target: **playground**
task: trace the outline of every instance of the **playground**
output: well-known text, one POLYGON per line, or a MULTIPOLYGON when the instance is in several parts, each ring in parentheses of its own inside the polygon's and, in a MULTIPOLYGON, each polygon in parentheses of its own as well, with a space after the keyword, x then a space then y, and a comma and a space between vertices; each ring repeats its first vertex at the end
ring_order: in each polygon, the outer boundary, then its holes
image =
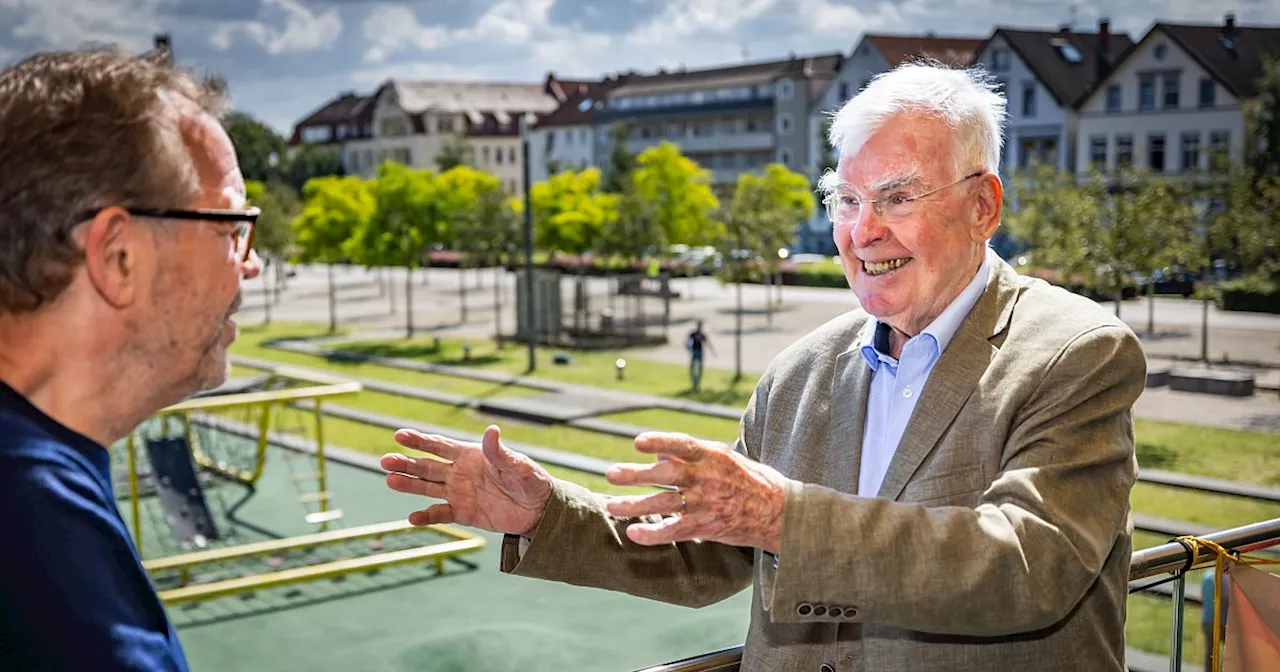
POLYGON ((413 528, 403 521, 423 501, 388 490, 372 456, 324 446, 323 418, 314 407, 360 392, 359 384, 284 368, 260 376, 235 378, 215 393, 182 402, 151 419, 112 452, 118 501, 195 670, 631 670, 743 641, 750 594, 744 593, 709 609, 691 610, 600 591, 562 586, 508 576, 497 571, 501 537, 448 526, 413 528))

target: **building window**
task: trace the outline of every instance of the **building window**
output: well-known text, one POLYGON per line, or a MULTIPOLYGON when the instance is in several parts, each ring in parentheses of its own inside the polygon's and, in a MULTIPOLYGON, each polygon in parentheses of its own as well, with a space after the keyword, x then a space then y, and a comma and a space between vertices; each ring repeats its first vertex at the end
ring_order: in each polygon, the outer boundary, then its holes
POLYGON ((1179 106, 1180 80, 1180 73, 1174 72, 1164 74, 1163 81, 1163 107, 1166 109, 1175 109, 1179 106))
POLYGON ((1166 138, 1164 134, 1151 134, 1148 136, 1147 151, 1149 168, 1154 172, 1164 172, 1165 168, 1166 144, 1166 138))
POLYGON ((1143 73, 1139 75, 1139 98, 1138 109, 1143 111, 1155 109, 1155 75, 1151 73, 1143 73))
POLYGON ((793 130, 793 122, 791 114, 781 114, 778 118, 778 131, 780 135, 790 135, 793 130))
POLYGON ((490 148, 487 146, 483 146, 481 150, 482 163, 487 165, 490 161, 490 148))
POLYGON ((1167 45, 1162 43, 1158 44, 1154 47, 1154 56, 1156 60, 1162 60, 1166 57, 1167 53, 1167 45))
POLYGON ((791 100, 794 94, 794 83, 789 79, 783 79, 778 82, 777 92, 780 99, 786 101, 791 100))
POLYGON ((495 149, 494 155, 496 164, 501 165, 503 162, 502 152, 502 148, 499 147, 495 149))
POLYGON ((304 143, 323 143, 328 142, 332 139, 331 128, 327 126, 314 126, 312 127, 306 127, 302 129, 301 138, 304 143))
POLYGON ((1093 168, 1102 171, 1106 170, 1108 144, 1108 139, 1106 135, 1100 136, 1092 136, 1090 139, 1090 163, 1093 168))
POLYGON ((991 70, 995 72, 1007 71, 1010 66, 1010 53, 1007 49, 1001 48, 994 48, 991 53, 991 70))
POLYGON ((508 150, 508 159, 509 163, 514 164, 517 162, 515 148, 511 146, 508 150))
POLYGON ((1034 117, 1036 113, 1036 84, 1033 82, 1024 82, 1022 93, 1022 116, 1027 118, 1034 117))
POLYGON ((778 155, 780 163, 789 168, 792 168, 792 155, 789 149, 784 148, 780 150, 778 155))
POLYGON ((1109 85, 1106 91, 1106 112, 1120 112, 1122 104, 1122 88, 1118 85, 1109 85))
POLYGON ((1182 132, 1181 139, 1182 168, 1184 171, 1193 170, 1199 168, 1199 157, 1200 135, 1198 131, 1182 132))
POLYGON ((451 116, 442 116, 437 119, 437 131, 443 133, 452 133, 454 130, 454 118, 451 116))
POLYGON ((1116 165, 1117 169, 1131 166, 1133 162, 1133 139, 1131 135, 1127 134, 1116 135, 1116 165))
POLYGON ((1199 98, 1198 103, 1200 108, 1211 108, 1215 106, 1216 85, 1212 78, 1202 78, 1199 84, 1199 98))

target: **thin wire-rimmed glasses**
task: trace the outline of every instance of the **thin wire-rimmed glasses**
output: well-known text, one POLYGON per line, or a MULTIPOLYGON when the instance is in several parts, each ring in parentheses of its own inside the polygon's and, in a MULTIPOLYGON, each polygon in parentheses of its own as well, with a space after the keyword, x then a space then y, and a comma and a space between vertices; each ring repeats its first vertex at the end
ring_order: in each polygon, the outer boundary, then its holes
MULTIPOLYGON (((242 263, 247 262, 251 251, 257 220, 262 212, 257 206, 241 210, 229 209, 192 209, 142 208, 124 208, 125 211, 134 216, 195 221, 234 223, 238 224, 235 233, 235 254, 238 261, 242 263)), ((106 207, 82 213, 77 221, 92 219, 106 207)))
POLYGON ((921 194, 911 195, 895 190, 876 199, 862 199, 847 189, 839 188, 824 199, 828 217, 833 223, 846 224, 856 221, 860 215, 863 205, 870 203, 881 218, 887 220, 895 220, 903 218, 911 214, 917 201, 951 187, 984 174, 986 171, 977 171, 955 181, 921 194))

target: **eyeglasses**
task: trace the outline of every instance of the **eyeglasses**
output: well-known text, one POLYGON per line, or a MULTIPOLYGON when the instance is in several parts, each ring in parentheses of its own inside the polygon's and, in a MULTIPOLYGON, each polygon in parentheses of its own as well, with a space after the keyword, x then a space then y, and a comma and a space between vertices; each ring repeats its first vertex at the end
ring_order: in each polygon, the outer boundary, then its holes
MULTIPOLYGON (((243 210, 223 209, 194 209, 190 210, 158 208, 124 208, 126 212, 134 216, 193 221, 204 221, 230 223, 238 223, 234 233, 236 259, 242 263, 248 261, 253 241, 257 221, 261 213, 260 209, 255 206, 243 210)), ((94 218, 106 207, 83 212, 76 221, 82 221, 94 218)))
POLYGON ((921 194, 910 195, 898 190, 875 199, 862 199, 847 189, 838 189, 824 199, 828 217, 834 223, 847 224, 857 220, 864 205, 870 203, 881 218, 887 220, 897 220, 908 216, 913 212, 916 202, 926 197, 976 177, 983 175, 986 171, 978 171, 958 180, 921 194))

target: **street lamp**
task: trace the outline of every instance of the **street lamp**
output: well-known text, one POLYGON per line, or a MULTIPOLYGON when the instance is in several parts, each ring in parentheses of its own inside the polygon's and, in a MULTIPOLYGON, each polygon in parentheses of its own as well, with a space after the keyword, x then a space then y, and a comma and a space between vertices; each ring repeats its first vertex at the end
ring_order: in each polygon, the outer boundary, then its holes
POLYGON ((463 361, 469 361, 470 359, 472 346, 468 341, 462 345, 463 351, 463 361))
POLYGON ((615 363, 616 371, 616 378, 619 382, 624 379, 624 373, 626 365, 626 360, 623 358, 618 358, 615 363))

